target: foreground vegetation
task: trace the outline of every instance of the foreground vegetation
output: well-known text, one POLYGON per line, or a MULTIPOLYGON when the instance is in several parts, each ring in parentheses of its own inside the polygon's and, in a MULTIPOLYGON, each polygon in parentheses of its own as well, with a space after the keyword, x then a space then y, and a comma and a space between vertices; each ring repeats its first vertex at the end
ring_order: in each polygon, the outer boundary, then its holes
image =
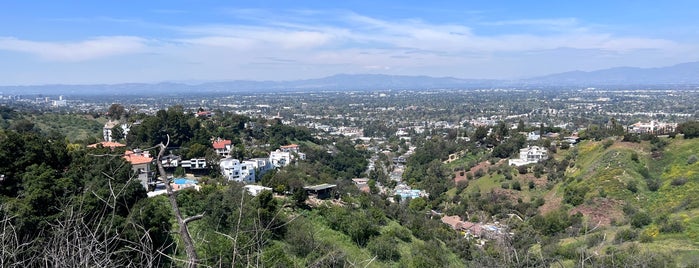
MULTIPOLYGON (((369 153, 360 142, 341 137, 325 140, 315 138, 308 129, 280 124, 278 120, 255 119, 226 113, 209 118, 197 118, 177 106, 153 115, 130 115, 127 120, 141 123, 122 139, 132 148, 147 148, 157 155, 156 145, 169 139, 174 153, 216 161, 208 140, 216 136, 234 140, 236 158, 256 157, 287 143, 300 144, 308 159, 263 176, 260 183, 273 189, 252 197, 238 184, 225 182, 214 169, 202 181, 202 189, 179 191, 175 198, 185 218, 204 215, 186 224, 195 244, 199 266, 339 267, 344 266, 381 267, 483 267, 598 266, 691 267, 699 263, 699 164, 697 159, 699 139, 693 139, 693 124, 684 124, 683 135, 660 137, 628 134, 613 127, 580 134, 587 139, 571 147, 552 140, 526 141, 520 133, 533 129, 512 130, 500 123, 489 133, 481 127, 470 132, 470 141, 451 135, 420 136, 412 141, 416 151, 408 160, 403 179, 413 187, 427 190, 430 197, 391 202, 388 195, 374 188, 368 193, 359 191, 349 179, 364 176, 381 185, 391 185, 384 171, 392 168, 387 157, 380 157, 375 171, 365 174, 369 153), (443 215, 455 215, 472 222, 501 222, 509 234, 486 240, 467 239, 438 220, 443 215), (548 149, 552 156, 546 161, 519 168, 508 166, 506 159, 526 145, 538 145, 548 149), (329 201, 309 200, 302 186, 320 183, 338 184, 336 199, 329 201), (458 152, 459 158, 449 163, 442 162, 458 152)), ((22 114, 4 108, 0 145, 0 175, 0 267, 61 266, 184 266, 188 258, 171 203, 164 196, 148 198, 119 150, 84 147, 102 134, 87 117, 22 114), (72 130, 50 122, 83 122, 72 130)), ((391 140, 384 146, 401 151, 408 145, 403 141, 391 140)))

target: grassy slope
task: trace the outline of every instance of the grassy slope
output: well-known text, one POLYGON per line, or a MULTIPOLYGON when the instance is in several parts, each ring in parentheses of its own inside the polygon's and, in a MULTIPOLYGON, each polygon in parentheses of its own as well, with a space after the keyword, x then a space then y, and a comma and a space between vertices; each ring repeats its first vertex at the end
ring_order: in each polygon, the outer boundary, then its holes
MULTIPOLYGON (((608 148, 603 148, 601 142, 585 142, 579 145, 575 167, 568 170, 567 175, 571 178, 566 184, 573 187, 586 186, 591 190, 585 196, 586 202, 599 196, 600 190, 604 189, 608 198, 620 200, 652 215, 654 222, 660 215, 666 215, 671 219, 680 219, 685 229, 684 233, 674 234, 658 233, 656 222, 639 231, 653 234, 653 242, 639 244, 644 248, 671 254, 676 257, 680 265, 694 263, 699 263, 699 217, 699 163, 688 164, 687 159, 690 155, 697 154, 699 147, 699 139, 690 140, 676 139, 670 140, 661 159, 651 159, 649 151, 650 145, 645 142, 640 145, 618 142, 608 148), (638 170, 644 166, 648 167, 652 177, 661 178, 662 185, 658 191, 652 192, 648 190, 642 176, 638 170), (680 186, 674 186, 670 183, 677 178, 687 178, 687 183, 680 186), (628 185, 634 181, 637 185, 638 191, 634 193, 628 189, 628 185), (631 155, 637 153, 639 162, 633 161, 631 155)), ((620 226, 609 226, 606 231, 612 236, 620 229, 629 228, 628 223, 620 226)))
POLYGON ((79 140, 84 140, 90 137, 96 137, 101 141, 102 130, 104 123, 88 116, 82 115, 47 114, 35 115, 28 119, 36 124, 42 131, 47 132, 51 130, 55 130, 64 135, 72 142, 79 140))

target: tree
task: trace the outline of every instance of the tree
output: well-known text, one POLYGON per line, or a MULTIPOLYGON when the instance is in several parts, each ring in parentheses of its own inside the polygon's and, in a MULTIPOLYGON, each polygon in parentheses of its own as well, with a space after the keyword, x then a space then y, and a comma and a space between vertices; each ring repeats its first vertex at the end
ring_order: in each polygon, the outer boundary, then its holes
POLYGON ((122 118, 126 116, 126 112, 125 108, 120 104, 116 103, 111 105, 108 109, 107 114, 108 112, 108 117, 113 120, 119 120, 122 118))
POLYGON ((678 132, 684 134, 684 139, 689 139, 699 137, 699 121, 688 121, 683 123, 679 124, 677 128, 678 132))
POLYGON ((119 126, 118 124, 112 128, 111 131, 111 135, 112 139, 116 141, 121 140, 124 138, 125 138, 123 129, 120 124, 119 126))

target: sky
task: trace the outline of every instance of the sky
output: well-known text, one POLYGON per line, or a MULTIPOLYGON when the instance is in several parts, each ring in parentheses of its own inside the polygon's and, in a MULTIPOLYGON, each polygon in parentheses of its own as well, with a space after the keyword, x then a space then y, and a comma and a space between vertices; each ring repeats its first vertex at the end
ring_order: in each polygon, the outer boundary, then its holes
POLYGON ((576 70, 589 71, 621 66, 644 67, 660 67, 699 60, 699 1, 689 0, 661 1, 632 0, 540 1, 378 1, 327 1, 220 1, 158 0, 88 1, 72 0, 59 1, 5 0, 0 3, 0 85, 152 83, 161 82, 199 83, 210 81, 247 80, 291 80, 317 78, 338 74, 381 74, 490 79, 516 79, 576 70))

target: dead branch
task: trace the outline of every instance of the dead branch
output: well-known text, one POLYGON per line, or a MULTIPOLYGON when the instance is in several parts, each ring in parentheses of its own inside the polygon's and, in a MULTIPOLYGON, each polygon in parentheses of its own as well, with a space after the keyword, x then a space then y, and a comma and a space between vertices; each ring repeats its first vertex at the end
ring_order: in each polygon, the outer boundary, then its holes
POLYGON ((169 134, 167 144, 159 143, 160 150, 156 158, 158 170, 161 178, 164 182, 168 198, 179 226, 179 233, 182 238, 185 247, 185 251, 188 259, 187 264, 188 267, 193 268, 198 266, 198 258, 193 240, 187 227, 188 222, 202 218, 204 214, 195 216, 185 219, 183 217, 178 205, 175 194, 167 180, 167 175, 162 165, 161 159, 169 142, 169 134))

